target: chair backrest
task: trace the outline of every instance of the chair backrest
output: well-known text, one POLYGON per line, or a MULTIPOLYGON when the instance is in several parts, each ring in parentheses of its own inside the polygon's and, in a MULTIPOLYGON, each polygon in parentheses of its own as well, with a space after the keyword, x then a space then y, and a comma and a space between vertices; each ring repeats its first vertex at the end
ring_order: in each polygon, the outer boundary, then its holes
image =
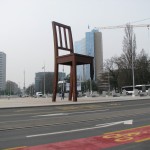
POLYGON ((53 31, 54 43, 55 53, 55 57, 59 56, 59 50, 63 50, 68 51, 71 53, 74 53, 73 45, 73 41, 72 36, 71 27, 54 21, 52 23, 53 31))

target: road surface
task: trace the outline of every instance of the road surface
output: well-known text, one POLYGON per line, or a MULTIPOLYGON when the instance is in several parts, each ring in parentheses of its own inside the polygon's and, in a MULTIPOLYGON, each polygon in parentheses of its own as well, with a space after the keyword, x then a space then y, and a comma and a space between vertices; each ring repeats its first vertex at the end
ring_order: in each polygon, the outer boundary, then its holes
POLYGON ((139 100, 135 101, 129 101, 119 102, 87 104, 63 106, 48 106, 42 107, 20 108, 0 109, 0 149, 14 150, 17 149, 23 150, 24 149, 39 149, 43 150, 47 148, 48 149, 68 150, 73 148, 83 150, 87 148, 87 147, 92 150, 101 150, 105 149, 110 150, 146 150, 150 149, 150 100, 139 100))

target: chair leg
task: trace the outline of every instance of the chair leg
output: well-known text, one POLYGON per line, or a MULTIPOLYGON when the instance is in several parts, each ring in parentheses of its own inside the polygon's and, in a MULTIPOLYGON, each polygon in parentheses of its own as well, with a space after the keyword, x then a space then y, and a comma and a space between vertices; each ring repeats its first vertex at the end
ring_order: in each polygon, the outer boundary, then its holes
POLYGON ((74 60, 73 65, 73 73, 72 74, 73 78, 72 76, 73 80, 72 79, 73 82, 73 101, 77 101, 77 83, 76 70, 76 62, 74 60))
POLYGON ((56 100, 57 87, 58 79, 58 64, 55 65, 54 79, 53 86, 54 86, 53 89, 53 94, 52 101, 55 102, 56 100))
POLYGON ((70 90, 69 95, 70 93, 69 98, 70 102, 72 100, 73 92, 73 66, 71 66, 70 69, 71 70, 70 73, 70 90))
POLYGON ((93 63, 91 63, 90 66, 90 75, 92 81, 94 77, 94 70, 93 63))

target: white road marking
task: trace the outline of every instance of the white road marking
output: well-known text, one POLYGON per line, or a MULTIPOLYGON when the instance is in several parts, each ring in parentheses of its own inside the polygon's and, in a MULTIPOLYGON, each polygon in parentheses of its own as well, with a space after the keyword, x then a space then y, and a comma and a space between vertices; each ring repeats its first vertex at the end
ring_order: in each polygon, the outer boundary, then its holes
POLYGON ((32 116, 34 117, 38 117, 38 116, 42 117, 49 116, 55 116, 68 115, 68 113, 58 113, 54 114, 50 114, 40 115, 32 116))
POLYGON ((32 116, 33 117, 45 117, 58 116, 66 115, 79 114, 89 113, 96 112, 102 112, 107 111, 110 109, 106 109, 102 110, 90 111, 77 112, 69 113, 63 113, 49 114, 40 115, 32 116))
POLYGON ((94 127, 85 128, 77 129, 66 131, 62 131, 49 133, 39 134, 25 136, 28 138, 37 137, 51 135, 62 134, 67 133, 78 132, 87 130, 91 130, 101 128, 107 127, 120 124, 128 124, 129 125, 133 123, 133 120, 127 120, 123 121, 109 123, 95 125, 94 127))
POLYGON ((89 111, 78 112, 70 113, 71 114, 80 114, 84 113, 97 112, 102 112, 110 110, 108 109, 105 109, 101 110, 89 111))
POLYGON ((112 125, 123 124, 132 125, 133 124, 133 120, 124 120, 126 121, 113 122, 111 123, 99 124, 95 126, 101 126, 105 125, 108 126, 106 125, 112 126, 110 125, 114 126, 112 125))

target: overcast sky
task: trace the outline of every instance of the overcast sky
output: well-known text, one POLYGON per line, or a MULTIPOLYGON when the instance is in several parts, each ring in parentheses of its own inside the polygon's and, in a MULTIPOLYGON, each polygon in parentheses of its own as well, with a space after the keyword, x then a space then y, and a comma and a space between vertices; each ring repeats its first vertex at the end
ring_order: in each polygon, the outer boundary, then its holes
MULTIPOLYGON (((73 37, 75 41, 79 40, 85 37, 85 32, 92 30, 94 27, 109 26, 113 26, 125 24, 130 22, 132 24, 150 24, 150 0, 0 0, 0 51, 6 52, 7 58, 7 79, 15 82, 21 86, 19 87, 23 87, 24 77, 24 69, 25 71, 26 88, 29 84, 34 83, 35 73, 43 71, 42 68, 45 63, 46 71, 54 71, 54 58, 53 41, 51 21, 55 21, 69 25, 72 27, 73 37), (90 30, 88 29, 88 25, 90 26, 90 30)), ((122 42, 124 34, 124 29, 116 29, 110 30, 101 30, 103 35, 103 48, 104 60, 116 55, 119 56, 122 52, 122 42)), ((150 45, 149 30, 146 28, 134 28, 137 40, 137 52, 139 52, 143 47, 148 54, 150 49, 150 45)), ((61 67, 59 71, 62 71, 61 67)))

